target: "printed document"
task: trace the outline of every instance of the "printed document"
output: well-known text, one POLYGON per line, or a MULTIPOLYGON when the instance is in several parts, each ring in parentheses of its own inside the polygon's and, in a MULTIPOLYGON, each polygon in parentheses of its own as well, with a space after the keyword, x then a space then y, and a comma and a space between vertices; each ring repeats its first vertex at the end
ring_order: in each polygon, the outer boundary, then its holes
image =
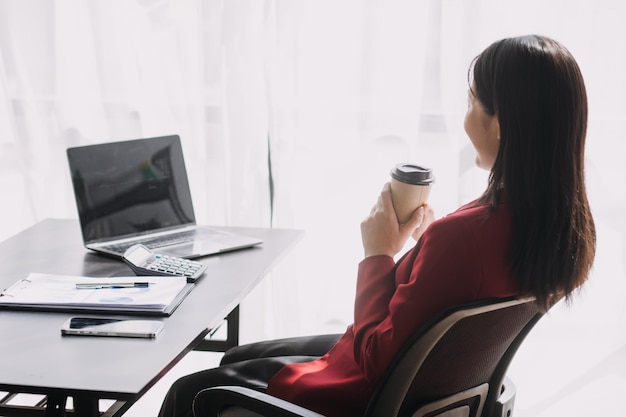
POLYGON ((192 289, 194 284, 187 283, 186 277, 152 276, 138 276, 103 278, 57 275, 32 273, 28 277, 20 280, 0 294, 0 307, 18 307, 22 308, 80 310, 159 313, 170 314, 188 293, 192 289))

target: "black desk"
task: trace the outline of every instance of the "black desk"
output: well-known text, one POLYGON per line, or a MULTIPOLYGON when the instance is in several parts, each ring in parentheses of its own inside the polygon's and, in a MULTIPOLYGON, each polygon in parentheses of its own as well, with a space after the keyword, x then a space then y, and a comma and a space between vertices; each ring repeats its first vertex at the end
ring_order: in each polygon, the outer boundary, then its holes
MULTIPOLYGON (((170 318, 157 318, 165 322, 164 331, 154 340, 119 338, 77 337, 60 336, 59 326, 69 317, 75 314, 0 310, 0 391, 41 394, 47 395, 47 406, 38 412, 47 416, 64 416, 65 400, 70 395, 74 400, 73 416, 98 416, 98 399, 112 399, 117 400, 104 416, 120 416, 187 353, 202 343, 209 330, 219 325, 231 311, 236 315, 239 302, 254 288, 272 267, 303 235, 300 231, 281 229, 225 228, 261 238, 265 241, 261 246, 199 259, 208 266, 206 274, 170 318)), ((0 290, 32 272, 103 277, 132 275, 132 271, 121 261, 100 256, 83 249, 77 220, 48 219, 41 222, 0 244, 0 290)), ((1 406, 1 415, 35 415, 31 413, 22 413, 19 408, 1 406)))

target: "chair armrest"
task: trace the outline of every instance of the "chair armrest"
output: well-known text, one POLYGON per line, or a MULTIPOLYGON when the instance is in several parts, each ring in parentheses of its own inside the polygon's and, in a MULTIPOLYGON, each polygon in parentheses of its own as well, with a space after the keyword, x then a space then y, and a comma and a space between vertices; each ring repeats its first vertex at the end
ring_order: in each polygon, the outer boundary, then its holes
POLYGON ((193 409, 195 417, 217 417, 222 409, 231 406, 246 409, 264 416, 281 417, 325 417, 320 414, 286 401, 255 390, 238 386, 219 386, 202 390, 196 395, 193 405, 193 409))

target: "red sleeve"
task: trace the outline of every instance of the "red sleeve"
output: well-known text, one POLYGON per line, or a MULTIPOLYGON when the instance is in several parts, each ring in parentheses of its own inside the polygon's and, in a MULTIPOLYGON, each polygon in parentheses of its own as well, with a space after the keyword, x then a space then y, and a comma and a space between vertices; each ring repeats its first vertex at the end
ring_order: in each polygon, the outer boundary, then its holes
POLYGON ((434 222, 427 230, 411 253, 394 268, 393 261, 390 257, 373 257, 364 259, 359 266, 355 304, 354 331, 354 356, 364 375, 370 382, 377 383, 395 354, 412 334, 434 317, 452 306, 474 300, 479 294, 482 273, 476 244, 471 232, 463 227, 462 222, 444 222, 434 222))
POLYGON ((394 260, 388 256, 380 255, 366 258, 359 264, 357 283, 357 293, 354 307, 355 325, 359 324, 359 331, 363 332, 379 323, 387 316, 389 303, 395 291, 394 260))

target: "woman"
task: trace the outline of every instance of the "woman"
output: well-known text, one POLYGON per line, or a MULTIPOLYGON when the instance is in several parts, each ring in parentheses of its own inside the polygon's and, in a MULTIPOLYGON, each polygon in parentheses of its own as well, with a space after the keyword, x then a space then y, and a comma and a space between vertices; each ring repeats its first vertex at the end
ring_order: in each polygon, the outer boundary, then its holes
POLYGON ((361 226, 365 259, 359 264, 353 325, 339 338, 315 338, 260 343, 239 347, 226 353, 220 367, 181 378, 168 393, 162 409, 162 416, 183 415, 189 411, 193 397, 203 387, 233 384, 256 388, 329 416, 362 416, 376 385, 395 354, 409 337, 428 321, 452 306, 495 297, 534 296, 541 307, 547 309, 562 297, 568 298, 587 278, 595 253, 595 230, 585 191, 584 158, 587 112, 586 93, 581 73, 574 59, 562 45, 546 37, 526 36, 501 40, 491 45, 475 59, 471 68, 468 107, 464 127, 476 151, 476 165, 491 171, 487 189, 480 198, 436 222, 428 204, 418 209, 407 224, 398 224, 391 200, 389 185, 385 185, 376 205, 361 226), (411 235, 418 239, 415 247, 395 264, 393 258, 411 235))

